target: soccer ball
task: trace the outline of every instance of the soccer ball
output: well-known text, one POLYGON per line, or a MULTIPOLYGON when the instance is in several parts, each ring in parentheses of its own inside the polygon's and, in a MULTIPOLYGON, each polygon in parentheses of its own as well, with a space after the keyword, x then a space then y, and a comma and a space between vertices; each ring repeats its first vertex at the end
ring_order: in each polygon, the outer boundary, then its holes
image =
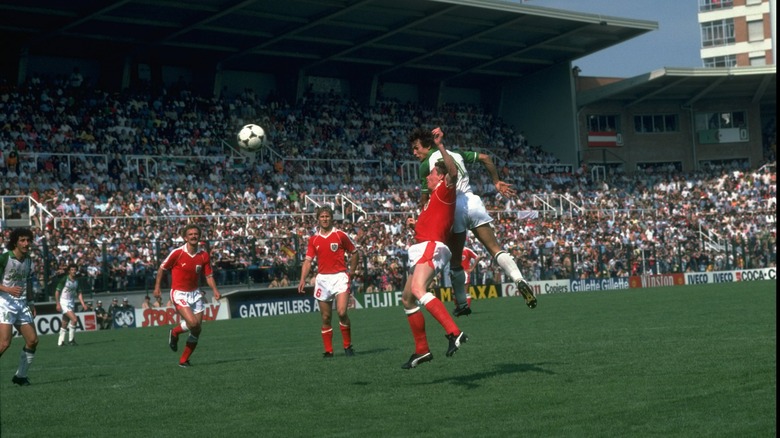
POLYGON ((238 146, 245 151, 255 152, 261 149, 265 144, 266 138, 264 129, 258 125, 252 124, 247 124, 241 129, 237 135, 238 146))

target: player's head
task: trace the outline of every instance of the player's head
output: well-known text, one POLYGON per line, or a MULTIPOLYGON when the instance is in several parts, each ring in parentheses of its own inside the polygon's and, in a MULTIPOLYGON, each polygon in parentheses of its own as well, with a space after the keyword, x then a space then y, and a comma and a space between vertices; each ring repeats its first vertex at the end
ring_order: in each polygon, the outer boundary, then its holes
POLYGON ((197 233, 197 238, 200 238, 201 232, 200 227, 194 224, 189 224, 182 228, 181 233, 181 237, 186 241, 190 232, 190 230, 195 230, 197 233))
POLYGON ((75 275, 76 274, 78 270, 78 266, 75 264, 69 264, 67 268, 68 269, 68 273, 71 274, 71 273, 75 275))
POLYGON ((318 218, 324 213, 328 215, 332 218, 334 214, 334 213, 333 209, 329 206, 320 206, 322 207, 318 207, 315 211, 316 217, 318 218))
POLYGON ((326 230, 331 228, 333 224, 333 217, 334 213, 332 208, 329 206, 321 206, 315 210, 316 217, 320 228, 326 230))
POLYGON ((447 170, 445 165, 443 161, 435 161, 433 170, 426 177, 428 189, 433 191, 439 183, 445 178, 447 174, 447 170))
POLYGON ((32 231, 26 228, 15 228, 10 234, 6 247, 10 252, 16 249, 19 243, 20 239, 26 238, 28 242, 31 242, 33 238, 33 234, 32 231))
POLYGON ((419 128, 415 128, 408 136, 408 142, 412 149, 412 153, 421 161, 427 156, 431 148, 435 147, 434 137, 431 131, 419 128))

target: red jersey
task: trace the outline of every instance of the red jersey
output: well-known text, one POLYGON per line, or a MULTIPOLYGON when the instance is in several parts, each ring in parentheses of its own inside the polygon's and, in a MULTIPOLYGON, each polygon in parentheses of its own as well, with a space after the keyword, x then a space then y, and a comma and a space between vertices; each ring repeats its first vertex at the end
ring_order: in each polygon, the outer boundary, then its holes
POLYGON ((318 233, 311 236, 308 241, 306 256, 307 260, 317 258, 317 270, 319 274, 333 274, 347 271, 345 258, 345 254, 355 251, 355 246, 353 241, 347 234, 340 230, 333 228, 329 233, 325 234, 318 233))
POLYGON ((464 247, 462 253, 462 262, 461 264, 463 269, 466 274, 466 282, 468 285, 470 274, 469 269, 470 269, 472 261, 478 257, 475 252, 469 248, 464 247))
POLYGON ((415 227, 415 238, 418 243, 429 241, 447 242, 454 220, 456 201, 456 185, 454 184, 449 188, 443 180, 433 191, 427 203, 418 217, 415 227))
POLYGON ((199 289, 200 275, 211 276, 213 272, 210 262, 210 257, 209 253, 202 249, 198 249, 193 256, 186 251, 186 244, 178 248, 174 249, 162 263, 161 268, 171 271, 172 282, 171 289, 190 292, 199 289))

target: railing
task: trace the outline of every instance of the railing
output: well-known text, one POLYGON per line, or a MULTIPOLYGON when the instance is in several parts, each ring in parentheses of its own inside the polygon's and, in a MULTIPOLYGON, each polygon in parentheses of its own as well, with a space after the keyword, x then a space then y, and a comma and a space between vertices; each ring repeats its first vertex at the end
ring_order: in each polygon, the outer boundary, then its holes
POLYGON ((560 211, 549 202, 550 195, 545 195, 546 200, 537 194, 532 195, 533 203, 535 209, 539 203, 542 207, 541 212, 544 217, 547 217, 547 214, 551 212, 556 219, 560 215, 560 211))
POLYGON ((0 222, 1 228, 29 227, 33 227, 37 229, 42 229, 45 224, 50 221, 55 219, 55 216, 42 205, 30 196, 2 196, 0 199, 0 222))
POLYGON ((710 230, 703 230, 700 223, 698 232, 700 239, 700 243, 703 250, 720 252, 725 250, 724 240, 719 237, 714 231, 710 230))
POLYGON ((587 210, 575 202, 575 200, 568 195, 546 194, 542 196, 534 194, 532 196, 533 202, 533 206, 542 205, 542 215, 545 216, 548 212, 552 212, 556 218, 563 215, 574 216, 575 211, 579 216, 587 210))
POLYGON ((339 193, 337 194, 312 194, 304 196, 304 207, 305 211, 313 212, 315 208, 321 207, 322 205, 326 204, 334 210, 334 220, 340 220, 344 219, 349 215, 354 223, 361 215, 364 219, 369 214, 358 204, 345 195, 339 193))

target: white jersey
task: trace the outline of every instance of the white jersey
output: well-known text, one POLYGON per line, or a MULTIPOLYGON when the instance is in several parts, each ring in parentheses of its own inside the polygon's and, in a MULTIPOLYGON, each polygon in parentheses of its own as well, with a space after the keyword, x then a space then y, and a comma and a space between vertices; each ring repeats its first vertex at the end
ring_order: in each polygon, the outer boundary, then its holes
MULTIPOLYGON (((469 175, 466 166, 466 161, 462 154, 466 154, 468 159, 471 155, 478 156, 473 152, 466 152, 460 153, 447 150, 448 152, 455 162, 456 166, 458 169, 458 179, 456 184, 456 188, 459 193, 471 193, 472 191, 470 184, 469 175)), ((429 173, 433 170, 437 161, 443 160, 440 150, 436 150, 428 157, 429 173)))
POLYGON ((15 257, 12 251, 8 251, 0 255, 0 275, 2 275, 2 285, 8 287, 19 286, 24 290, 19 297, 15 297, 8 293, 4 292, 0 292, 0 297, 10 301, 20 301, 26 303, 29 291, 28 286, 33 270, 33 264, 31 258, 27 257, 21 261, 15 257))
POLYGON ((59 282, 56 289, 60 291, 59 300, 61 304, 73 304, 75 300, 78 295, 78 284, 79 284, 77 279, 71 280, 68 275, 65 275, 59 282))

